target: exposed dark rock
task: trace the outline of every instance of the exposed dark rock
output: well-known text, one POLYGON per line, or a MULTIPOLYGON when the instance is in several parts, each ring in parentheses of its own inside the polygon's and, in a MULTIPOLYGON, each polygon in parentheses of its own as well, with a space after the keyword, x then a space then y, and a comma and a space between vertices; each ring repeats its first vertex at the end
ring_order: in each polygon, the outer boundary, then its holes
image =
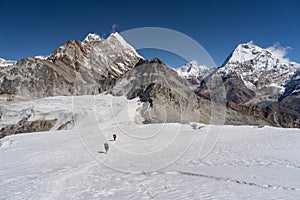
POLYGON ((0 133, 0 138, 2 138, 9 135, 17 134, 21 133, 38 132, 48 131, 53 127, 56 122, 56 120, 46 120, 28 121, 28 119, 26 118, 21 119, 18 123, 1 128, 0 133))
POLYGON ((279 104, 277 103, 272 103, 268 105, 260 106, 251 104, 249 105, 243 105, 235 103, 231 101, 227 103, 228 107, 241 113, 247 115, 257 117, 267 122, 273 126, 276 126, 290 128, 300 128, 299 113, 292 113, 288 111, 288 112, 281 108, 279 104))
POLYGON ((250 116, 241 114, 231 109, 226 110, 226 105, 216 103, 215 105, 209 100, 198 96, 190 89, 188 85, 175 71, 158 61, 159 62, 146 62, 137 66, 120 77, 111 91, 112 95, 126 95, 128 99, 132 99, 138 97, 143 103, 141 111, 141 115, 144 119, 144 123, 178 122, 183 123, 192 121, 197 122, 219 124, 225 123, 228 124, 241 124, 246 123, 255 125, 266 124, 263 120, 250 116))
POLYGON ((255 95, 255 92, 247 88, 241 78, 234 72, 229 75, 223 78, 226 94, 226 99, 227 99, 236 103, 238 103, 242 104, 247 102, 252 99, 255 95))

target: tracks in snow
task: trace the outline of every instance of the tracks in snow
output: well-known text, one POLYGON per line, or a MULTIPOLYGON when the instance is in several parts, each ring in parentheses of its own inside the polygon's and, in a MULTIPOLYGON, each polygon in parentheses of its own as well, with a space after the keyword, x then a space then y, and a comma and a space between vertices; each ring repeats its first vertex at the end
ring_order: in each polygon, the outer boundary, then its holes
POLYGON ((283 186, 274 185, 266 184, 262 184, 251 182, 244 181, 235 179, 233 179, 226 177, 221 177, 209 175, 204 174, 187 172, 179 171, 178 173, 182 175, 188 176, 192 176, 205 178, 212 179, 218 181, 225 182, 229 182, 242 185, 246 185, 251 186, 268 189, 276 189, 287 190, 291 191, 299 190, 298 188, 283 186))

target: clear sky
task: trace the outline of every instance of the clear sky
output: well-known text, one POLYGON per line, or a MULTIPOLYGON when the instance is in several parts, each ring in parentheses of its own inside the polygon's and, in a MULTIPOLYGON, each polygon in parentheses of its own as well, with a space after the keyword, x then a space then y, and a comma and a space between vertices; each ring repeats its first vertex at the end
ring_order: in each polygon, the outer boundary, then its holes
MULTIPOLYGON (((48 1, 26 1, 2 0, 0 4, 0 57, 7 59, 17 59, 35 55, 49 55, 59 46, 64 44, 68 39, 81 40, 90 32, 95 32, 102 36, 106 36, 111 33, 113 24, 118 32, 140 27, 160 27, 172 29, 185 34, 199 42, 211 56, 217 65, 221 64, 235 47, 240 43, 251 41, 262 47, 268 47, 279 42, 282 47, 291 47, 287 56, 292 60, 300 63, 300 0, 255 0, 249 1, 241 0, 177 1, 149 0, 113 1, 115 0, 97 1, 88 0, 82 1, 58 1, 54 0, 48 1)), ((140 52, 146 58, 157 56, 164 60, 167 64, 177 67, 183 61, 166 52, 145 50, 140 52)))

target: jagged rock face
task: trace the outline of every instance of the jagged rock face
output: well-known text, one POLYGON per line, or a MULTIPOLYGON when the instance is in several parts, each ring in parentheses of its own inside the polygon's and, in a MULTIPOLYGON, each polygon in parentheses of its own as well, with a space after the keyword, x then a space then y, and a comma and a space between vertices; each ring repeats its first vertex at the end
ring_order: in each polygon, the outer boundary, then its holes
POLYGON ((20 60, 15 65, 5 68, 0 71, 0 94, 3 100, 8 100, 27 99, 61 95, 73 95, 96 94, 105 90, 121 75, 133 67, 141 58, 131 46, 126 43, 118 33, 113 33, 106 40, 91 34, 82 42, 78 41, 69 41, 64 45, 57 49, 46 59, 41 59, 36 57, 32 57, 20 60))

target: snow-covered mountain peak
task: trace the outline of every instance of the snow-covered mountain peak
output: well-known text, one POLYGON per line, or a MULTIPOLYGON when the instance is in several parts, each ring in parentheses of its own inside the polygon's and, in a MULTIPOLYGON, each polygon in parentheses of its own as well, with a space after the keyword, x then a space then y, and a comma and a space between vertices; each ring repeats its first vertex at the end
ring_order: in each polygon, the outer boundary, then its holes
POLYGON ((287 49, 279 46, 275 46, 266 48, 262 48, 253 44, 253 42, 249 42, 244 44, 239 44, 227 59, 223 65, 218 71, 226 77, 233 73, 237 74, 243 81, 246 87, 251 90, 256 92, 256 96, 260 96, 261 99, 272 100, 276 100, 285 90, 285 85, 290 81, 291 77, 294 73, 300 66, 300 64, 294 62, 290 62, 288 58, 286 58, 287 49))
POLYGON ((13 65, 17 62, 16 61, 10 60, 6 60, 2 58, 0 58, 0 67, 5 67, 13 65))
POLYGON ((103 40, 100 36, 94 33, 89 33, 84 40, 85 41, 90 42, 99 41, 103 40))
POLYGON ((113 44, 118 43, 122 45, 123 47, 127 48, 134 49, 133 47, 129 45, 119 33, 116 32, 111 34, 110 35, 107 39, 107 41, 113 44))
POLYGON ((109 41, 113 40, 117 40, 125 46, 127 45, 127 43, 124 39, 118 32, 113 32, 115 33, 111 33, 109 37, 106 39, 109 41))
POLYGON ((260 75, 262 72, 271 71, 275 74, 286 74, 295 71, 295 69, 299 68, 300 66, 299 64, 294 62, 290 62, 288 58, 285 57, 286 53, 286 49, 281 47, 280 48, 274 47, 270 47, 265 49, 258 46, 254 45, 252 41, 244 44, 239 44, 227 59, 223 65, 224 66, 221 71, 225 71, 228 72, 233 70, 239 72, 243 71, 241 75, 245 76, 246 74, 249 75, 260 75))
POLYGON ((285 57, 286 55, 286 48, 279 47, 273 47, 263 48, 256 45, 251 41, 250 42, 241 44, 239 44, 231 54, 224 64, 230 63, 234 63, 255 62, 269 63, 268 67, 272 66, 277 65, 287 66, 291 64, 290 63, 289 59, 285 57))
POLYGON ((176 69, 177 72, 179 76, 184 77, 195 77, 202 76, 206 74, 210 71, 210 68, 204 65, 198 65, 196 62, 192 61, 190 62, 189 62, 185 65, 176 69))
POLYGON ((264 49, 258 46, 254 45, 252 41, 249 41, 251 42, 240 44, 238 45, 232 53, 230 57, 229 62, 242 62, 249 61, 254 59, 258 56, 263 54, 263 55, 267 56, 271 56, 271 53, 264 49))
POLYGON ((110 35, 106 40, 113 48, 119 49, 119 48, 127 50, 127 52, 132 54, 133 55, 143 59, 143 57, 139 55, 133 47, 125 41, 125 39, 117 32, 115 32, 111 34, 110 35))

